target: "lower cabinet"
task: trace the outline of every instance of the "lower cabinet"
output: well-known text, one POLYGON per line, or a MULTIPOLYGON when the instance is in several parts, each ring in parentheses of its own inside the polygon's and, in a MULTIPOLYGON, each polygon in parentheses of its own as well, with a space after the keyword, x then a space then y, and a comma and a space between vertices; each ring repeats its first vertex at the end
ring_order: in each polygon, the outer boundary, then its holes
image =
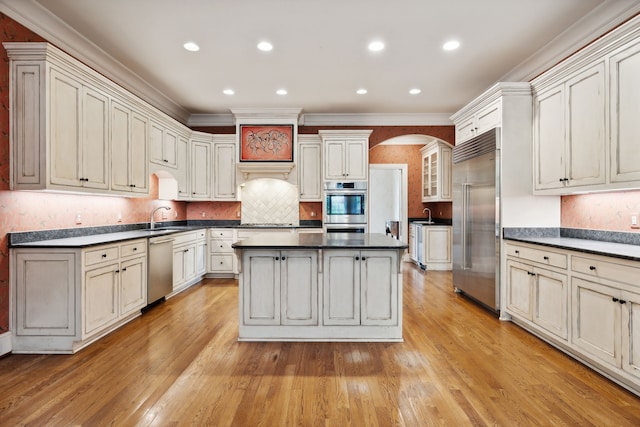
POLYGON ((171 235, 174 239, 173 248, 173 291, 172 295, 200 281, 205 272, 206 258, 206 230, 200 230, 192 231, 171 235))
POLYGON ((85 249, 23 248, 11 250, 12 276, 11 283, 14 308, 11 318, 11 329, 15 332, 13 336, 13 353, 73 353, 141 314, 140 309, 146 305, 147 275, 147 239, 140 239, 118 244, 101 245, 85 249))
POLYGON ((317 251, 282 251, 264 250, 247 253, 243 266, 245 273, 243 280, 245 292, 243 296, 243 322, 248 325, 318 325, 318 310, 317 251))
POLYGON ((640 282, 640 262, 573 251, 517 242, 507 242, 505 246, 507 258, 506 265, 506 310, 515 322, 607 376, 640 396, 640 282))
POLYGON ((297 249, 285 250, 257 249, 242 249, 239 267, 240 314, 239 339, 265 341, 273 340, 326 341, 402 341, 402 311, 400 259, 403 251, 392 250, 310 249, 297 249))
POLYGON ((423 242, 424 263, 427 270, 452 270, 452 226, 423 226, 422 229, 424 233, 423 242))
POLYGON ((229 228, 223 229, 224 228, 216 229, 209 229, 208 260, 207 272, 210 277, 233 277, 236 271, 236 258, 232 247, 234 235, 234 230, 229 228))

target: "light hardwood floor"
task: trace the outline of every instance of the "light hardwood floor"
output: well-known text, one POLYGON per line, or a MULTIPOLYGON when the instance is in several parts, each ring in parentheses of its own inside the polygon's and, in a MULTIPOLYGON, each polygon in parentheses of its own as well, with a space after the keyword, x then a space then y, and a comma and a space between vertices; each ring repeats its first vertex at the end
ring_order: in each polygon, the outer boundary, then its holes
POLYGON ((512 324, 499 321, 495 316, 452 292, 450 272, 419 272, 409 264, 404 264, 404 343, 237 343, 237 286, 233 280, 207 280, 170 300, 75 355, 11 355, 0 359, 0 425, 69 426, 131 425, 312 426, 464 426, 469 425, 530 426, 640 426, 640 399, 512 324))

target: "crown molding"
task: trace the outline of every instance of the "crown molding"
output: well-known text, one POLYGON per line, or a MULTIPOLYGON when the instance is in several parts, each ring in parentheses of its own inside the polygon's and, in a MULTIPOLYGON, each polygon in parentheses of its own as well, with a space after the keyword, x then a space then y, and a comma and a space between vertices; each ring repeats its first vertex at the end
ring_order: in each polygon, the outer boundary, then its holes
POLYGON ((0 0, 0 11, 42 37, 65 52, 124 88, 167 115, 182 123, 187 123, 190 113, 186 110, 96 45, 56 17, 34 0, 13 1, 9 0, 0 0))
POLYGON ((302 117, 301 125, 310 126, 446 126, 454 124, 449 118, 450 114, 446 113, 442 114, 438 113, 392 113, 388 114, 384 113, 363 113, 361 114, 304 114, 302 117))

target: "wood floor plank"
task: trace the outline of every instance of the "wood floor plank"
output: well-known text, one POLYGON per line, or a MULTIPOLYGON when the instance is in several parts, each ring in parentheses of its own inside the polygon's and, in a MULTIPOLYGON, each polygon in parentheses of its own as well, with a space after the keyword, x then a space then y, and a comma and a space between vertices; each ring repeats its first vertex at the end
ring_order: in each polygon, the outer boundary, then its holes
POLYGON ((421 272, 408 264, 404 264, 404 343, 347 343, 237 342, 238 288, 233 279, 209 279, 154 308, 75 355, 9 355, 0 360, 0 426, 30 425, 39 426, 180 426, 184 425, 229 426, 454 426, 640 425, 640 398, 622 388, 511 323, 498 320, 496 316, 452 291, 451 272, 421 272))

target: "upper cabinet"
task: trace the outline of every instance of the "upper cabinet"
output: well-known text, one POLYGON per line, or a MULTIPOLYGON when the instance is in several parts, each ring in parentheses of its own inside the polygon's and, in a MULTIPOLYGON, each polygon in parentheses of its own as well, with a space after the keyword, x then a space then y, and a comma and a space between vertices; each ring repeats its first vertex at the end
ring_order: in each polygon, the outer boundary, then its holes
POLYGON ((148 148, 150 107, 99 74, 47 43, 4 43, 10 62, 11 84, 10 128, 12 169, 11 176, 11 188, 17 190, 47 190, 131 195, 148 195, 148 148))
POLYGON ((299 197, 301 201, 322 201, 322 149, 321 138, 316 135, 298 135, 298 159, 297 157, 299 197))
POLYGON ((223 201, 233 201, 237 200, 236 176, 236 160, 237 146, 235 133, 228 135, 214 135, 213 138, 213 199, 223 201))
POLYGON ((501 104, 499 101, 495 101, 475 112, 461 121, 455 124, 456 139, 456 143, 459 144, 468 140, 500 125, 501 121, 501 104))
POLYGON ((637 17, 617 28, 565 60, 532 81, 534 100, 534 193, 560 195, 588 191, 614 190, 640 188, 640 151, 637 144, 640 137, 640 122, 637 117, 640 106, 640 18, 637 17))
POLYGON ((364 181, 368 180, 368 160, 369 138, 371 130, 321 130, 317 133, 321 136, 324 147, 324 180, 357 181, 364 181))
POLYGON ((149 154, 151 162, 174 169, 178 167, 178 152, 179 139, 177 131, 172 130, 170 126, 161 124, 152 120, 150 126, 149 154))
POLYGON ((435 140, 421 149, 422 159, 422 202, 452 201, 452 146, 444 141, 435 140))
POLYGON ((190 184, 191 193, 190 200, 211 200, 211 196, 212 178, 211 180, 212 144, 213 144, 212 135, 199 132, 194 132, 190 141, 191 177, 190 184))

